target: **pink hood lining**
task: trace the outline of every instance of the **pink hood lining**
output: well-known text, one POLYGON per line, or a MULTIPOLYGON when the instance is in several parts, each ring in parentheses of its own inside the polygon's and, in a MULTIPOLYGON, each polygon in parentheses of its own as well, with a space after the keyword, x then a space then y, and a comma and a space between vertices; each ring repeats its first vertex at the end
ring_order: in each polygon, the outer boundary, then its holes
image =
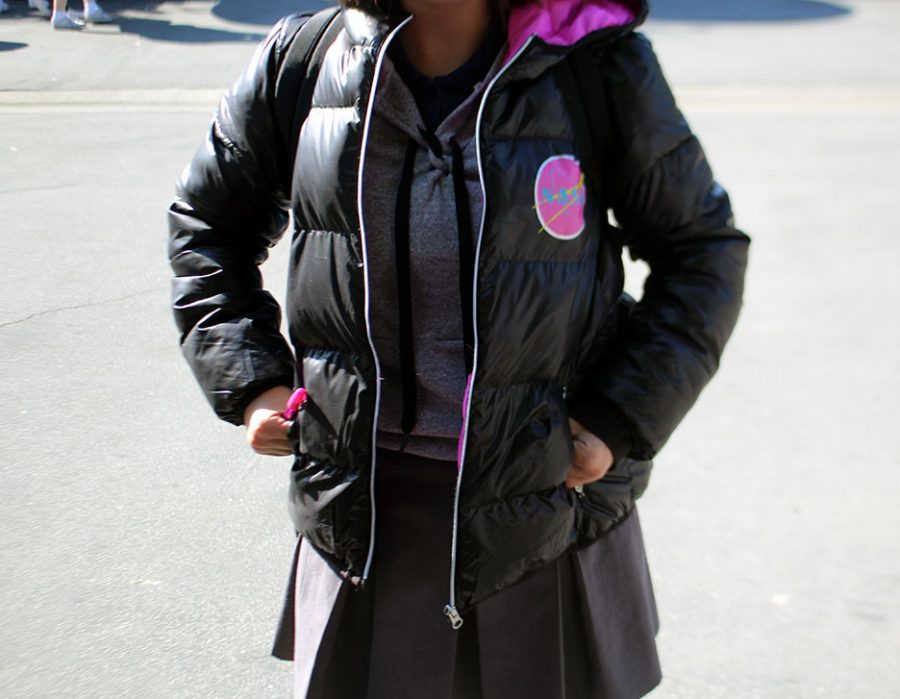
POLYGON ((532 34, 551 45, 564 46, 573 45, 592 32, 614 26, 622 26, 631 22, 638 16, 634 0, 535 0, 535 2, 515 7, 511 10, 508 22, 509 49, 503 63, 509 61, 521 48, 532 34))

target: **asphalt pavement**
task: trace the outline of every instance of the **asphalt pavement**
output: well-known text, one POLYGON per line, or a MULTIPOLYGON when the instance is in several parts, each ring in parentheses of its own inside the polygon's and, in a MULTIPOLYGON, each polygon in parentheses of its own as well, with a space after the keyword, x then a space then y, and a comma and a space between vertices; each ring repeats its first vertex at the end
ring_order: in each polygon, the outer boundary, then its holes
MULTIPOLYGON (((8 0, 12 11, 0 16, 0 605, 0 697, 289 697, 292 668, 267 656, 294 544, 285 504, 289 460, 254 456, 240 430, 215 421, 180 355, 169 309, 164 214, 177 174, 200 143, 218 96, 235 78, 272 21, 291 11, 326 6, 315 2, 106 0, 115 23, 78 32, 55 32, 20 0, 8 0)), ((718 177, 731 194, 739 223, 754 239, 744 314, 717 376, 660 456, 641 514, 661 616, 660 647, 665 678, 653 697, 897 697, 900 678, 900 291, 892 270, 900 252, 897 200, 900 140, 900 3, 889 0, 822 2, 803 0, 658 0, 647 29, 688 118, 702 139, 718 177)), ((281 245, 263 269, 272 291, 283 295, 287 249, 281 245)), ((630 288, 639 294, 642 268, 630 264, 630 288)))

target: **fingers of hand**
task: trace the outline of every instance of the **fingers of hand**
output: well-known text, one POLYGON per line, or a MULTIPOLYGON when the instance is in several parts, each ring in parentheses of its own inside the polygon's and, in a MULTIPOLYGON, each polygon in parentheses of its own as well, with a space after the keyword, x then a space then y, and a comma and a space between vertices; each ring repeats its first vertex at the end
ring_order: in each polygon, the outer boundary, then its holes
POLYGON ((292 445, 288 436, 290 423, 282 418, 278 412, 272 411, 256 411, 247 429, 247 440, 253 450, 262 455, 277 456, 285 456, 293 453, 292 445))
POLYGON ((583 428, 575 420, 570 420, 570 425, 573 429, 572 435, 574 450, 574 463, 567 476, 566 483, 568 487, 590 483, 601 479, 613 464, 614 458, 606 444, 597 436, 583 428))
POLYGON ((608 470, 608 466, 597 460, 589 462, 575 462, 567 475, 566 482, 569 488, 577 485, 582 485, 600 480, 605 475, 608 470))
POLYGON ((590 482, 591 482, 591 478, 587 475, 585 471, 576 465, 574 465, 570 470, 566 478, 566 486, 570 488, 590 482))

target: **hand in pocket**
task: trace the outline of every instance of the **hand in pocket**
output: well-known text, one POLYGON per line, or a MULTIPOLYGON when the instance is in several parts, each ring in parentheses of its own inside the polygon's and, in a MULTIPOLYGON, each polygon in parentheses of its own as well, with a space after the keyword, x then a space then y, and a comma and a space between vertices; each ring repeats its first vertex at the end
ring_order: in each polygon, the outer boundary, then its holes
POLYGON ((288 435, 290 424, 281 414, 293 391, 289 387, 280 386, 265 392, 253 400, 247 407, 244 414, 244 423, 247 428, 247 440, 253 450, 262 455, 277 456, 287 456, 293 454, 292 445, 288 435))
POLYGON ((596 481, 602 478, 613 465, 614 457, 611 451, 604 441, 589 431, 573 418, 569 418, 569 424, 572 436, 574 448, 574 462, 566 478, 566 485, 570 488, 596 481))

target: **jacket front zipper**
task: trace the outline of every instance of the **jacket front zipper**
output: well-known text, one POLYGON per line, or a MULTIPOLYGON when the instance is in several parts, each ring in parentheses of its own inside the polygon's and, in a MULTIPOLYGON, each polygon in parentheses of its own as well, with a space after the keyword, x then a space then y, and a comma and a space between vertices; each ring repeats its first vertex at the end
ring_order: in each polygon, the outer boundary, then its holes
POLYGON ((482 205, 481 218, 475 252, 472 309, 474 342, 472 372, 468 382, 465 397, 465 412, 454 501, 452 539, 451 547, 450 600, 443 611, 455 631, 463 625, 463 620, 456 606, 455 581, 457 568, 459 503, 466 451, 474 385, 477 371, 478 359, 477 294, 478 271, 482 241, 486 219, 487 196, 485 187, 481 145, 481 128, 484 109, 491 90, 508 69, 527 49, 535 38, 533 33, 515 54, 501 69, 488 85, 481 100, 476 120, 475 137, 479 179, 482 195, 482 205))
POLYGON ((358 172, 357 191, 357 205, 360 227, 361 246, 363 263, 366 331, 376 370, 375 403, 371 437, 370 500, 371 514, 369 539, 369 548, 361 582, 364 583, 369 577, 374 555, 376 516, 375 484, 376 468, 377 429, 380 411, 382 372, 372 333, 371 320, 371 297, 369 267, 363 211, 363 176, 369 132, 378 82, 385 53, 388 45, 400 30, 412 17, 405 20, 390 32, 379 48, 374 70, 374 74, 365 115, 358 172))

